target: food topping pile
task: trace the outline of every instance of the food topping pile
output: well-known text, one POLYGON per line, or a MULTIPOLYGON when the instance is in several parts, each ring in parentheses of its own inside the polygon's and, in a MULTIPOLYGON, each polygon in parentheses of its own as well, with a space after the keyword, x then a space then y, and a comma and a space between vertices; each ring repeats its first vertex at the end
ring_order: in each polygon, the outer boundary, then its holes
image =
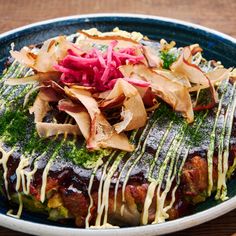
POLYGON ((29 110, 33 115, 37 131, 40 137, 49 137, 58 134, 67 134, 82 135, 86 141, 86 147, 90 150, 96 150, 102 148, 114 148, 130 152, 135 149, 129 141, 127 132, 145 126, 150 113, 157 108, 161 102, 165 102, 177 112, 181 113, 188 123, 194 122, 194 111, 213 108, 217 101, 217 87, 221 81, 229 78, 233 69, 225 69, 219 62, 211 61, 205 65, 202 56, 202 48, 197 44, 177 49, 173 41, 168 43, 163 39, 154 47, 145 42, 149 41, 139 33, 135 32, 129 33, 116 28, 112 32, 102 33, 95 29, 79 31, 73 39, 63 36, 59 36, 48 40, 38 47, 25 47, 18 51, 11 50, 12 57, 20 63, 32 69, 34 73, 29 77, 8 79, 5 83, 10 85, 29 84, 35 84, 32 90, 26 95, 24 105, 28 102, 29 96, 38 89, 38 93, 32 106, 29 110), (50 111, 55 109, 70 116, 74 120, 70 123, 46 122, 45 117, 50 111))

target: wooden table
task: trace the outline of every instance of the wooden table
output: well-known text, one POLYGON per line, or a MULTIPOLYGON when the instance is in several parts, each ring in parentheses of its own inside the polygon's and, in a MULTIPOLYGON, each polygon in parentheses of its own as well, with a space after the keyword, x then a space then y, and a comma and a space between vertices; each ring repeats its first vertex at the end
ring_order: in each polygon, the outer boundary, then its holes
MULTIPOLYGON (((118 12, 150 14, 154 15, 170 17, 188 21, 219 30, 236 38, 236 0, 155 0, 71 0, 14 0, 8 1, 4 0, 0 0, 0 33, 21 26, 31 23, 47 19, 70 15, 105 12, 118 12)), ((205 235, 224 236, 231 235, 236 232, 236 210, 235 210, 217 219, 196 227, 174 234, 172 235, 182 235, 201 236, 205 235)), ((5 236, 24 235, 26 234, 19 233, 0 227, 0 235, 5 236)))

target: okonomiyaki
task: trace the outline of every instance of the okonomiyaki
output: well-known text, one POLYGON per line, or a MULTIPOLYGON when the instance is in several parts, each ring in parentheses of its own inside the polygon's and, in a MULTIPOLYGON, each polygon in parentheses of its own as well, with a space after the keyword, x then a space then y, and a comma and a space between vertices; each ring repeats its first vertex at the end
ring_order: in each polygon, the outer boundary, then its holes
POLYGON ((73 222, 77 227, 94 228, 124 227, 159 223, 190 214, 195 205, 214 195, 216 200, 227 201, 227 180, 233 177, 236 166, 236 93, 235 84, 236 74, 234 68, 225 68, 220 62, 213 59, 207 60, 203 57, 203 50, 198 43, 177 48, 174 41, 168 42, 163 39, 154 42, 138 32, 127 32, 116 28, 111 32, 101 32, 94 28, 87 30, 80 30, 72 35, 54 37, 36 45, 25 46, 19 51, 12 49, 0 82, 0 192, 9 204, 8 215, 19 218, 23 211, 30 211, 61 223, 73 222))

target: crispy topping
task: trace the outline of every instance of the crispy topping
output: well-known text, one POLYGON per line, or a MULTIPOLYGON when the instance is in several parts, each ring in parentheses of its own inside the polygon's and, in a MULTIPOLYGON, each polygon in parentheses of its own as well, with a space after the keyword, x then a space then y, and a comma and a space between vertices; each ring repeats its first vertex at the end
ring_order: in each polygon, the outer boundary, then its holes
POLYGON ((40 137, 49 137, 61 134, 65 134, 65 135, 69 134, 80 135, 80 131, 77 125, 65 124, 46 123, 44 123, 46 122, 37 122, 36 125, 36 129, 40 137))
MULTIPOLYGON (((4 84, 15 85, 38 83, 33 91, 40 90, 30 111, 35 117, 36 128, 40 136, 52 136, 56 133, 64 133, 82 134, 86 141, 87 149, 96 150, 100 148, 115 148, 127 151, 132 151, 133 147, 129 142, 125 132, 145 126, 148 117, 147 113, 159 108, 159 99, 167 103, 176 111, 182 113, 189 123, 194 121, 194 110, 211 109, 217 103, 218 99, 216 87, 221 81, 232 77, 231 69, 225 69, 217 62, 200 69, 200 64, 205 62, 201 55, 202 49, 197 43, 180 49, 175 48, 175 41, 169 43, 162 39, 155 47, 141 45, 142 35, 136 32, 130 33, 116 29, 112 32, 101 33, 96 29, 80 30, 75 44, 70 42, 64 35, 45 41, 40 49, 25 47, 18 51, 11 51, 11 55, 19 62, 33 69, 35 74, 25 78, 18 79, 12 78, 7 80, 4 84), (73 118, 75 125, 64 124, 44 123, 43 120, 49 111, 57 109, 73 118), (208 94, 203 103, 199 101, 203 94, 208 94)), ((25 100, 27 102, 32 91, 25 100)))
MULTIPOLYGON (((132 73, 143 78, 148 82, 151 84, 152 91, 156 94, 155 95, 159 97, 167 103, 172 106, 174 110, 179 111, 183 113, 184 117, 186 117, 189 123, 193 122, 194 117, 191 100, 188 90, 186 86, 182 85, 163 75, 159 74, 158 73, 143 65, 135 65, 134 64, 132 73)), ((123 70, 125 70, 125 67, 123 67, 123 70)))

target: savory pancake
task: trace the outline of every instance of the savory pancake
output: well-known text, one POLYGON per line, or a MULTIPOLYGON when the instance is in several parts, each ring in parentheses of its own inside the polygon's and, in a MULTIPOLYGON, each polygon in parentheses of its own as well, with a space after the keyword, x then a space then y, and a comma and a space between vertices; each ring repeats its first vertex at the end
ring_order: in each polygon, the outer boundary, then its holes
POLYGON ((236 165, 236 114, 235 110, 236 104, 235 78, 232 69, 225 69, 220 63, 213 60, 207 61, 202 57, 202 50, 198 44, 176 49, 174 42, 168 43, 163 40, 159 42, 151 41, 136 32, 130 33, 116 29, 112 32, 102 33, 92 28, 68 37, 60 36, 35 46, 25 47, 19 52, 11 50, 11 57, 0 81, 0 132, 1 140, 0 151, 1 193, 13 204, 19 204, 19 210, 9 210, 8 214, 19 218, 23 209, 45 214, 51 220, 63 222, 74 220, 77 227, 115 227, 159 223, 177 218, 190 213, 195 204, 204 201, 214 193, 217 200, 227 200, 227 180, 233 175, 236 165))

